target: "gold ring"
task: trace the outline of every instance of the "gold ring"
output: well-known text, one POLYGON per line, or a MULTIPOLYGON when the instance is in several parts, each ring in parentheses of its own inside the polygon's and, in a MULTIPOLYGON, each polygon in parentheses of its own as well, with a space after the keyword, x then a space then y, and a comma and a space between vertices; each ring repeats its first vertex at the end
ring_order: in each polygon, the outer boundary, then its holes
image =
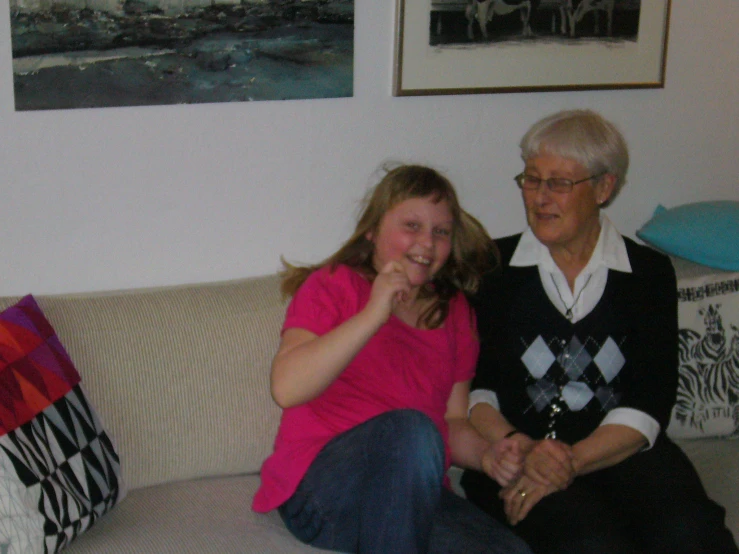
POLYGON ((518 491, 518 492, 521 497, 524 498, 526 497, 527 493, 525 491, 521 490, 518 491))

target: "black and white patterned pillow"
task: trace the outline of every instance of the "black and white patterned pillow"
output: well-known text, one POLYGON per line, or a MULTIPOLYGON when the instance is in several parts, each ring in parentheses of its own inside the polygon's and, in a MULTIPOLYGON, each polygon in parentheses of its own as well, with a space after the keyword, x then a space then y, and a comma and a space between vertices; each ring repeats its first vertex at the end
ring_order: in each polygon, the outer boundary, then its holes
POLYGON ((679 358, 679 378, 677 400, 667 432, 672 438, 739 437, 739 273, 717 270, 682 261, 673 260, 678 278, 679 358))
POLYGON ((109 436, 80 386, 81 379, 66 351, 34 299, 30 295, 0 313, 0 553, 52 553, 60 551, 112 509, 125 495, 119 458, 109 436))

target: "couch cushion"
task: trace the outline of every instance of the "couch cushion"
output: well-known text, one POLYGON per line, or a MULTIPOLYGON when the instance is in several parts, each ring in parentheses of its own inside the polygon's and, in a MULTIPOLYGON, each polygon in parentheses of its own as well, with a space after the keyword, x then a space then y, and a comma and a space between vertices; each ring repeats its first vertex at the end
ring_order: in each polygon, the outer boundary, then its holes
POLYGON ((122 463, 124 478, 130 489, 169 481, 203 476, 258 472, 262 462, 270 452, 281 413, 269 393, 269 368, 278 343, 285 307, 279 292, 279 277, 271 276, 224 282, 88 294, 41 296, 37 298, 75 362, 91 398, 115 438, 122 463))
POLYGON ((259 484, 259 476, 249 475, 202 479, 166 484, 133 490, 118 508, 68 550, 69 554, 128 554, 132 553, 183 554, 201 554, 207 552, 222 554, 283 554, 316 553, 324 551, 302 544, 288 532, 277 513, 259 514, 250 510, 251 500, 259 484))
POLYGON ((673 262, 678 280, 679 356, 679 379, 677 400, 667 432, 674 438, 693 438, 711 436, 739 436, 739 272, 722 271, 675 258, 673 262))
POLYGON ((677 256, 696 263, 726 270, 739 271, 739 205, 739 201, 719 200, 685 204, 668 209, 658 205, 651 219, 636 232, 638 237, 670 255, 677 256))
POLYGON ((124 495, 119 460, 111 440, 81 388, 80 377, 67 353, 33 297, 29 295, 0 313, 0 522, 0 550, 14 552, 56 552, 69 544, 111 510, 124 495))

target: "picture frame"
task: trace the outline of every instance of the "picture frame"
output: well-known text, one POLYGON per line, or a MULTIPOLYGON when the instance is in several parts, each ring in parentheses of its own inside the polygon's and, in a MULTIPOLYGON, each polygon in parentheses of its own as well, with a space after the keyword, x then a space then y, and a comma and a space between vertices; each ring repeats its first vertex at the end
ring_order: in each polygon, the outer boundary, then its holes
POLYGON ((533 11, 531 0, 396 0, 396 19, 393 86, 393 96, 402 96, 641 88, 664 88, 670 6, 670 0, 583 0, 572 2, 561 0, 540 0, 533 11), (482 6, 491 16, 484 28, 479 24, 482 6), (569 12, 559 8, 570 4, 569 12), (485 29, 488 34, 487 39, 481 35, 485 29))

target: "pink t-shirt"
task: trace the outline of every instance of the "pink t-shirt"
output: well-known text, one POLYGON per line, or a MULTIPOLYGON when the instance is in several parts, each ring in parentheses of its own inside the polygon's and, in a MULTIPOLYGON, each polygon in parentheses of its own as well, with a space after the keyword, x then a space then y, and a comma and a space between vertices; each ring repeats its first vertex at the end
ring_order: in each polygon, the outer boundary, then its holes
MULTIPOLYGON (((479 348, 473 314, 463 294, 459 293, 451 301, 449 314, 442 328, 427 330, 414 329, 393 316, 383 325, 332 384, 318 397, 306 403, 284 410, 272 454, 264 463, 261 470, 261 486, 254 498, 252 507, 255 511, 266 512, 279 506, 293 494, 306 471, 324 445, 334 437, 374 417, 390 410, 408 408, 419 410, 429 416, 437 426, 444 440, 449 466, 448 427, 444 418, 454 383, 470 380, 473 376, 479 348)), ((303 328, 320 336, 336 327, 361 310, 369 299, 372 284, 354 270, 346 266, 338 266, 333 272, 325 267, 313 273, 299 289, 288 308, 283 329, 303 328)))

